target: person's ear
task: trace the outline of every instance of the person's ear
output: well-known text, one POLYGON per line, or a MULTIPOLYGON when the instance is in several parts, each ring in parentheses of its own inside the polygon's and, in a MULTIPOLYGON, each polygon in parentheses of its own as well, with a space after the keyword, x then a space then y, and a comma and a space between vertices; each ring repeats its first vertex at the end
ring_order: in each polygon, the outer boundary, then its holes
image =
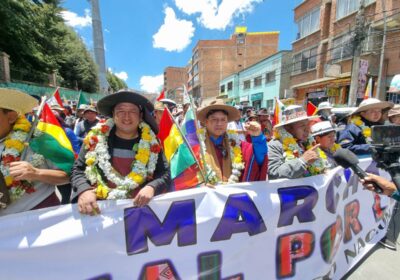
POLYGON ((14 111, 11 111, 7 113, 8 120, 9 124, 13 124, 17 121, 18 117, 18 113, 14 111))

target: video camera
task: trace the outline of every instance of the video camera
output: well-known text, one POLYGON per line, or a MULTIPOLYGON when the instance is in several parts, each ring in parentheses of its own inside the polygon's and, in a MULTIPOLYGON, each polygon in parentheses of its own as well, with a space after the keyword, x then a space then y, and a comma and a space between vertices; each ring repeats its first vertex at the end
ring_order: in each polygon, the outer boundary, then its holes
POLYGON ((377 164, 377 167, 381 168, 387 171, 391 176, 393 181, 398 189, 400 189, 400 161, 399 163, 400 155, 400 126, 394 125, 383 125, 379 126, 372 126, 372 157, 377 164))

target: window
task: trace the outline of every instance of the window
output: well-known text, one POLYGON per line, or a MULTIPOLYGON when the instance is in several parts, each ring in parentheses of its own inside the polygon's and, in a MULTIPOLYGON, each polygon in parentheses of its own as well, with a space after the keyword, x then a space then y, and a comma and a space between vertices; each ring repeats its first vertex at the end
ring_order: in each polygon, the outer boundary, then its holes
POLYGON ((221 85, 220 88, 220 93, 224 93, 225 91, 225 85, 221 85))
POLYGON ((275 81, 275 78, 276 74, 275 69, 274 71, 266 73, 266 83, 269 83, 275 81))
POLYGON ((381 49, 382 46, 383 36, 382 32, 379 31, 374 29, 370 26, 366 37, 362 44, 362 51, 363 53, 368 52, 375 52, 381 49))
POLYGON ((257 76, 259 77, 254 78, 254 87, 261 86, 262 84, 262 76, 257 76))
POLYGON ((233 82, 228 82, 227 87, 227 91, 231 91, 233 88, 233 82))
MULTIPOLYGON (((336 19, 339 19, 344 17, 358 10, 360 6, 361 0, 337 0, 336 15, 336 19)), ((364 6, 366 6, 374 2, 376 0, 364 0, 364 6)))
POLYGON ((250 80, 245 80, 247 81, 244 81, 243 89, 250 89, 251 85, 250 87, 250 80))
POLYGON ((198 63, 196 63, 193 67, 193 75, 196 75, 198 72, 198 63))
POLYGON ((274 100, 272 99, 268 100, 267 99, 266 106, 268 110, 268 111, 272 111, 273 109, 274 100))
POLYGON ((318 8, 306 14, 306 15, 299 19, 297 23, 298 27, 298 34, 296 39, 299 39, 304 37, 318 30, 320 25, 320 9, 318 6, 318 8))
POLYGON ((199 81, 199 75, 195 75, 193 79, 193 83, 195 83, 199 81))
POLYGON ((238 35, 237 33, 237 36, 236 40, 237 44, 244 44, 245 42, 245 34, 243 33, 239 33, 238 35))
POLYGON ((193 55, 192 57, 192 61, 195 62, 198 58, 198 50, 196 50, 193 55))
POLYGON ((295 74, 303 72, 317 68, 316 67, 316 63, 318 54, 317 53, 318 48, 314 46, 314 48, 306 50, 293 56, 293 71, 291 71, 295 74))
POLYGON ((332 61, 335 62, 351 57, 353 53, 352 34, 346 34, 344 35, 339 37, 333 40, 332 53, 332 61))

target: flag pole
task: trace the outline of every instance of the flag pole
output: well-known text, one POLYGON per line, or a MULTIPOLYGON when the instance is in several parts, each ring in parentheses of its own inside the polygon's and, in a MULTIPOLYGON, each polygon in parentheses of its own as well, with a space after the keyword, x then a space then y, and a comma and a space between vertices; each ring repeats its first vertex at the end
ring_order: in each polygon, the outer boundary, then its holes
POLYGON ((196 162, 200 170, 201 175, 205 183, 207 183, 206 177, 202 169, 200 164, 195 155, 187 139, 183 133, 180 127, 173 117, 171 113, 168 108, 169 107, 165 107, 165 108, 167 111, 170 118, 171 118, 178 130, 189 150, 196 162))
MULTIPOLYGON (((189 97, 190 103, 190 105, 194 111, 194 115, 196 132, 197 137, 200 141, 201 137, 199 137, 198 128, 198 120, 192 96, 188 94, 187 90, 185 85, 183 83, 184 94, 185 94, 189 97)), ((202 145, 200 143, 200 155, 204 164, 206 164, 205 157, 205 152, 202 145)), ((206 185, 208 182, 208 174, 206 173, 205 180, 206 185)), ((201 170, 201 167, 200 168, 201 170)), ((206 172, 206 169, 205 170, 206 172)))
POLYGON ((40 116, 46 103, 46 96, 43 96, 38 110, 36 114, 33 115, 35 115, 35 119, 33 123, 26 139, 24 143, 25 145, 24 149, 21 155, 21 161, 24 161, 27 155, 27 147, 29 144, 29 142, 31 139, 35 130, 40 119, 40 116))
POLYGON ((79 95, 76 106, 75 113, 75 117, 77 117, 78 108, 82 93, 82 90, 80 90, 79 95))

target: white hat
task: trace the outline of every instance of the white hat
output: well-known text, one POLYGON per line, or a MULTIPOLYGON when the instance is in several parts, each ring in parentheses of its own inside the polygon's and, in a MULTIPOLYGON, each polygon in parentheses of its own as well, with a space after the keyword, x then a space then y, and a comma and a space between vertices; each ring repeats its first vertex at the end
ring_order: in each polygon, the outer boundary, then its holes
POLYGON ((313 137, 316 136, 328 133, 336 130, 332 125, 330 121, 323 121, 315 124, 311 127, 311 133, 313 137))
POLYGON ((369 98, 362 101, 357 109, 352 113, 355 114, 371 109, 384 109, 391 108, 395 105, 391 102, 385 101, 380 101, 379 99, 373 98, 369 98))
POLYGON ((333 108, 329 102, 327 101, 325 102, 321 102, 318 106, 317 111, 323 110, 326 109, 331 109, 333 108))
POLYGON ((299 122, 305 120, 315 119, 319 117, 317 116, 307 116, 307 114, 302 106, 296 105, 291 105, 287 107, 282 111, 282 119, 280 123, 274 126, 276 127, 280 127, 289 124, 299 122))
POLYGON ((16 112, 19 114, 25 114, 30 112, 38 105, 38 101, 33 97, 25 93, 18 90, 7 88, 0 88, 0 108, 4 109, 8 109, 16 112))

